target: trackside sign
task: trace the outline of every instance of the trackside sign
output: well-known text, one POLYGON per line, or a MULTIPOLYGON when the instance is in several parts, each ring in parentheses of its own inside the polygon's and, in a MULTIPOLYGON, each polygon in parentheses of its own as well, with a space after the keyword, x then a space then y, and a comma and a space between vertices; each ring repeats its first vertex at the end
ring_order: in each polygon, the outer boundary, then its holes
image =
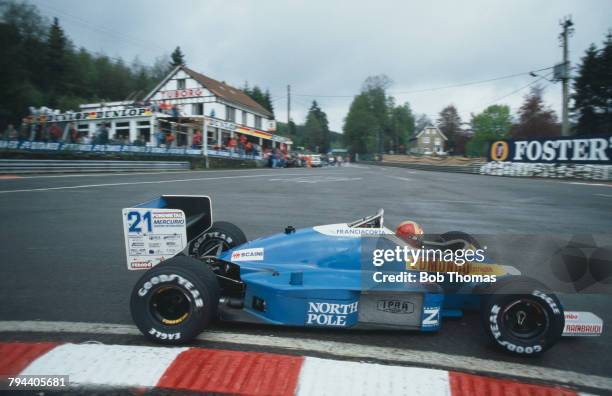
POLYGON ((612 135, 600 135, 598 136, 582 136, 574 138, 555 138, 520 140, 501 140, 493 142, 490 147, 488 155, 490 161, 540 163, 566 163, 612 165, 612 135))

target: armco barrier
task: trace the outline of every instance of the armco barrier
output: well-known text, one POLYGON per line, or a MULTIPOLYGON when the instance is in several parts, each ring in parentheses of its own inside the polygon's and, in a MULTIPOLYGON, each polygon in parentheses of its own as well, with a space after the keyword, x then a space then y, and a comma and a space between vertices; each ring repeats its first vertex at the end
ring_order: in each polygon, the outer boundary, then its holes
POLYGON ((378 162, 360 161, 360 163, 365 163, 373 165, 389 166, 429 171, 448 172, 460 173, 479 174, 481 167, 485 163, 475 163, 468 165, 441 165, 423 164, 408 162, 378 162))
POLYGON ((87 160, 24 160, 0 159, 0 174, 23 174, 46 173, 89 173, 102 172, 167 171, 190 170, 190 163, 185 161, 109 161, 87 160))

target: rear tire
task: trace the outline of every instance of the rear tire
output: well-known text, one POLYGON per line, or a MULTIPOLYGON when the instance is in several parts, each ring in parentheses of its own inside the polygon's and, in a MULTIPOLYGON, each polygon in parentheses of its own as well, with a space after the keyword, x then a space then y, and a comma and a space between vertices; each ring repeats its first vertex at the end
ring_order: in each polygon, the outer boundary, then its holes
POLYGON ((173 345, 187 343, 194 338, 216 318, 220 292, 219 284, 212 270, 205 264, 193 258, 184 256, 177 256, 165 261, 144 273, 134 287, 131 296, 130 306, 132 317, 136 325, 143 334, 152 341, 168 345, 173 345))
POLYGON ((484 330, 495 345, 509 352, 520 355, 538 355, 551 347, 558 341, 562 334, 564 326, 564 314, 562 306, 557 297, 551 293, 540 283, 527 278, 513 278, 484 291, 489 295, 483 296, 481 313, 484 330))
POLYGON ((210 256, 211 248, 214 251, 215 246, 222 245, 222 251, 232 249, 247 242, 247 238, 241 229, 235 225, 228 222, 220 221, 214 223, 212 227, 193 241, 190 248, 190 254, 197 258, 201 258, 204 256, 210 256))

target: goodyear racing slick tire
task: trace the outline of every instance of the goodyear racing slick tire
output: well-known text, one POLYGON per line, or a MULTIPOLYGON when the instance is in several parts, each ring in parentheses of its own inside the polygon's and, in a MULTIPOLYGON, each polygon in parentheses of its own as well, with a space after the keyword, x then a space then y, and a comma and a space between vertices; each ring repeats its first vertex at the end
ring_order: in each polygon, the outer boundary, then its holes
POLYGON ((222 245, 222 251, 230 249, 245 243, 247 242, 247 238, 241 229, 235 225, 228 222, 220 221, 214 223, 212 227, 195 239, 191 246, 191 250, 190 254, 197 258, 205 256, 215 255, 211 253, 211 249, 214 251, 215 246, 222 245))
POLYGON ((131 296, 130 308, 133 320, 141 332, 152 341, 169 345, 174 345, 188 342, 197 336, 217 315, 217 309, 220 296, 220 288, 215 275, 208 266, 193 258, 184 256, 177 256, 163 262, 146 272, 134 286, 131 296))
POLYGON ((564 326, 564 313, 561 303, 555 295, 549 292, 545 286, 534 280, 522 277, 507 280, 484 291, 487 295, 483 297, 481 313, 485 331, 494 344, 507 351, 521 355, 537 355, 545 351, 557 342, 562 334, 564 326))
POLYGON ((439 238, 441 242, 446 242, 454 240, 463 240, 471 244, 474 248, 478 249, 482 248, 480 243, 471 235, 467 233, 460 231, 450 231, 440 235, 439 238))

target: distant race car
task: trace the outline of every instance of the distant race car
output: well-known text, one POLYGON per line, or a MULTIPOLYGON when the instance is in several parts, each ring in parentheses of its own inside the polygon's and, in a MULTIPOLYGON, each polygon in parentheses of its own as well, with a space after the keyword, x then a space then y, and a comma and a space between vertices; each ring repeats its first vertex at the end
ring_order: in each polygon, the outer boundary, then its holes
MULTIPOLYGON (((426 332, 438 331, 444 317, 461 317, 466 310, 480 311, 484 330, 494 344, 508 351, 523 355, 539 354, 549 348, 563 335, 600 335, 603 329, 603 321, 593 313, 564 311, 559 299, 541 283, 523 276, 515 268, 486 262, 470 263, 456 268, 440 262, 392 262, 383 266, 371 265, 375 250, 401 249, 408 243, 383 225, 383 211, 350 223, 326 225, 296 230, 290 225, 281 233, 250 241, 238 227, 228 222, 213 222, 210 197, 204 196, 174 196, 166 195, 122 211, 129 270, 147 270, 133 288, 130 306, 133 319, 140 331, 151 340, 166 344, 188 343, 217 319, 231 321, 309 327, 415 330, 426 332), (422 275, 421 282, 379 282, 384 276, 388 280, 399 274, 404 278, 412 273, 418 280, 422 275), (453 271, 469 280, 455 283, 436 276, 453 271), (494 276, 495 282, 484 282, 484 275, 494 276)), ((464 233, 450 232, 429 241, 422 241, 423 246, 453 251, 470 247, 479 248, 477 240, 464 233)))

